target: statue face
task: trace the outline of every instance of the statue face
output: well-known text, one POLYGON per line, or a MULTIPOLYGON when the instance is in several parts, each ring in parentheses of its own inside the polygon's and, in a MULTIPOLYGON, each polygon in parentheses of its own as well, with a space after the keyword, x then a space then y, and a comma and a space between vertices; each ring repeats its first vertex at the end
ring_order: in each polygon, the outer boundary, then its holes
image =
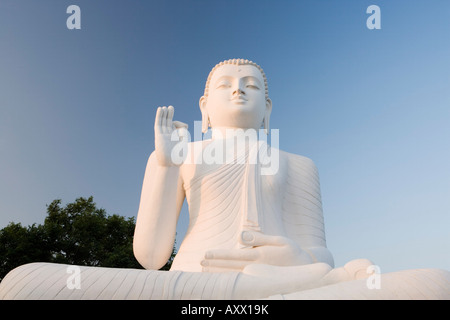
POLYGON ((207 98, 203 97, 200 100, 200 109, 208 114, 210 122, 212 128, 216 127, 239 128, 247 129, 250 128, 259 129, 263 121, 264 117, 271 109, 271 101, 265 98, 265 93, 264 80, 262 74, 255 66, 249 65, 239 65, 225 64, 214 71, 209 86, 209 93, 207 98))

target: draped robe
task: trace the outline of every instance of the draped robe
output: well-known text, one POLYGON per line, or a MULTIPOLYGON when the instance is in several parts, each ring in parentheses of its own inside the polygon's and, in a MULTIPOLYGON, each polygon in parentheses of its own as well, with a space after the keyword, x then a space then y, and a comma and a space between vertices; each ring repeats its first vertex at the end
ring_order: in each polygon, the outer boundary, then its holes
MULTIPOLYGON (((193 271, 202 271, 201 262, 209 249, 236 249, 244 247, 239 243, 239 236, 243 230, 254 230, 270 235, 284 236, 293 240, 303 249, 311 247, 326 247, 319 181, 317 171, 312 161, 308 158, 272 149, 261 141, 256 141, 247 146, 243 152, 233 154, 221 163, 206 163, 203 158, 208 149, 218 151, 225 140, 203 142, 195 142, 191 144, 190 152, 196 149, 202 151, 193 157, 197 160, 187 166, 195 165, 195 171, 190 167, 180 171, 189 208, 190 220, 189 227, 172 266, 172 270, 193 271), (262 174, 266 165, 273 165, 273 161, 279 161, 279 169, 273 174, 262 174)), ((224 153, 229 156, 229 146, 224 153)))

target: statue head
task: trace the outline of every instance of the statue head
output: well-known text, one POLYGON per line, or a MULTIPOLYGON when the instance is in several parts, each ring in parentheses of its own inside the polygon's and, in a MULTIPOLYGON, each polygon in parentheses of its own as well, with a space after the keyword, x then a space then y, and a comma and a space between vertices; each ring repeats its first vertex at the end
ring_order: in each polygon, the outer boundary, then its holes
POLYGON ((268 95, 268 89, 267 80, 264 72, 261 67, 252 61, 241 59, 231 59, 219 63, 211 70, 206 83, 204 94, 200 99, 199 103, 202 114, 202 131, 207 132, 209 125, 213 128, 222 127, 228 128, 259 129, 263 124, 267 134, 269 130, 269 120, 272 107, 272 103, 268 95))

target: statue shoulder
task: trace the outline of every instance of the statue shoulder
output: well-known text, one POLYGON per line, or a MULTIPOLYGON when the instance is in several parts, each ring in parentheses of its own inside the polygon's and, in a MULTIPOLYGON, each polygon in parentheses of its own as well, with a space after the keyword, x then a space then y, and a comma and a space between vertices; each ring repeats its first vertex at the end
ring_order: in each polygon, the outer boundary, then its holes
POLYGON ((318 170, 313 160, 305 156, 300 155, 283 151, 280 150, 280 161, 289 167, 289 169, 297 170, 301 168, 303 172, 304 171, 308 171, 312 174, 318 175, 318 170))

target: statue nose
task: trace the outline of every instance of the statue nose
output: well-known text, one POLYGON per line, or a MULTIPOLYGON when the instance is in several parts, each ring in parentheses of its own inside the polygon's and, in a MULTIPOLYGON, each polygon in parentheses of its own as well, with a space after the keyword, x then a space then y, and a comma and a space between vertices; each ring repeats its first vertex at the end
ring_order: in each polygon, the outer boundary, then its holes
POLYGON ((239 88, 237 89, 233 92, 233 95, 242 95, 240 94, 244 95, 245 93, 244 91, 239 88))

